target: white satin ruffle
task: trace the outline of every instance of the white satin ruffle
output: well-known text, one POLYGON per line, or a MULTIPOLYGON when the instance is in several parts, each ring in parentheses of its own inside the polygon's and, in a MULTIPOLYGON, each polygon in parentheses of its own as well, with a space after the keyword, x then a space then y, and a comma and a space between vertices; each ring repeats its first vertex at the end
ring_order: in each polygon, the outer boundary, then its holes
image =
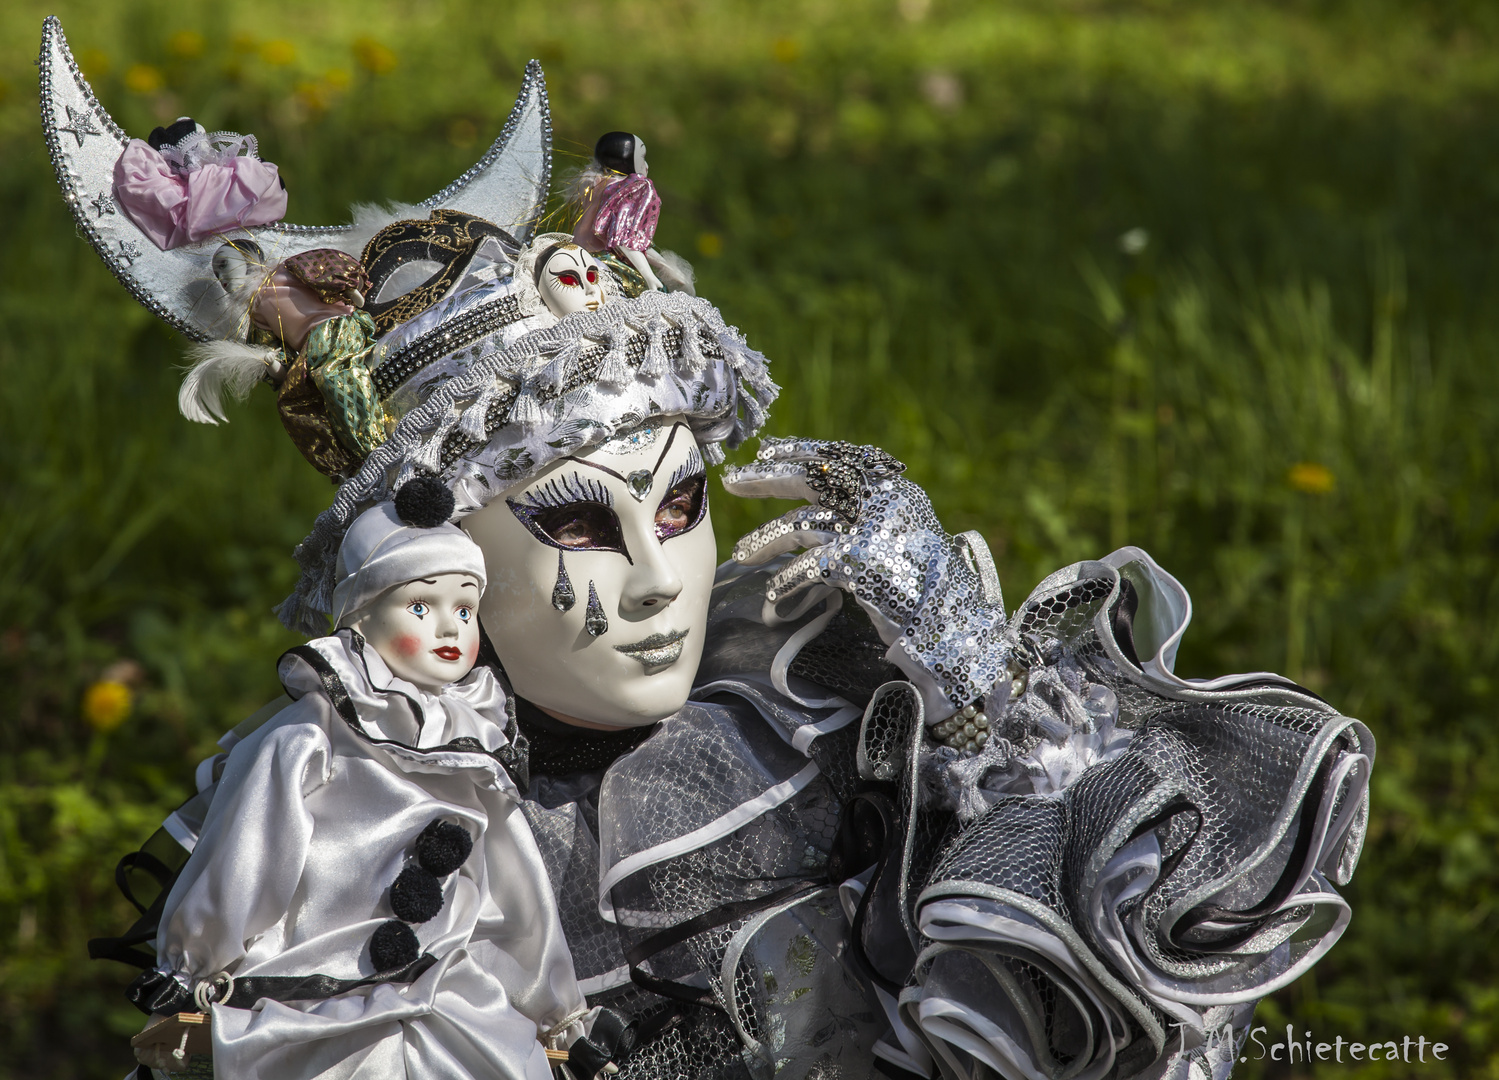
POLYGON ((335 711, 316 671, 291 653, 280 669, 293 704, 233 747, 196 846, 167 900, 158 941, 159 967, 189 987, 224 970, 237 977, 321 975, 355 981, 375 974, 368 947, 373 930, 392 918, 388 888, 413 855, 415 838, 436 819, 457 822, 475 838, 474 852, 459 870, 442 879, 443 907, 432 919, 413 927, 422 950, 439 960, 411 984, 384 983, 318 1001, 260 1001, 248 1009, 213 1006, 214 1064, 218 1077, 291 1080, 380 1076, 551 1078, 539 1034, 585 1009, 545 871, 510 778, 492 755, 450 744, 469 738, 491 751, 504 745, 505 692, 485 668, 434 696, 396 678, 354 633, 345 631, 310 643, 343 684, 359 715, 358 730, 335 711))

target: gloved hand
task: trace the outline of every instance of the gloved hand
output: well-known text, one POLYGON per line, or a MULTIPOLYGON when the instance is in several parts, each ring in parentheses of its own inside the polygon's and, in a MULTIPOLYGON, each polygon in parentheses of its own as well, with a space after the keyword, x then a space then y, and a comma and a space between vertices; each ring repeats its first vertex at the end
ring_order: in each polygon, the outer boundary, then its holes
POLYGON ((986 544, 976 531, 950 537, 942 529, 923 490, 901 476, 905 466, 879 448, 816 440, 762 439, 755 463, 725 470, 722 483, 728 492, 747 497, 805 498, 817 505, 797 508, 743 537, 734 547, 735 560, 753 566, 790 550, 808 548, 770 579, 766 598, 776 604, 818 582, 848 591, 866 612, 890 649, 886 656, 920 688, 929 724, 985 697, 1005 670, 1007 655, 1000 637, 1006 620, 997 574, 986 544))

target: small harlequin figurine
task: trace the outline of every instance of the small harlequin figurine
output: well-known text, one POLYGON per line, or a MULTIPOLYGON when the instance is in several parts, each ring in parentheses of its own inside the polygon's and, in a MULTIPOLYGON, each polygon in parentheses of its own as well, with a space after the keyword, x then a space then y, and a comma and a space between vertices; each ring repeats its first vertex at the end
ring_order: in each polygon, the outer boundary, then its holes
POLYGON ((223 391, 241 399, 262 378, 277 387, 277 403, 283 424, 304 456, 324 474, 337 479, 352 473, 369 453, 386 438, 392 423, 372 381, 372 352, 379 330, 364 304, 372 282, 360 259, 332 247, 302 251, 271 266, 256 242, 240 238, 222 245, 213 257, 212 270, 238 310, 244 312, 235 339, 211 341, 192 347, 189 354, 195 361, 181 388, 178 405, 187 418, 213 424, 223 418, 220 402, 223 391))
MULTIPOLYGON (((505 691, 488 666, 474 667, 479 648, 478 604, 486 583, 484 554, 465 532, 449 522, 454 497, 437 481, 419 476, 355 521, 340 549, 336 633, 290 650, 278 670, 291 704, 231 747, 195 848, 165 902, 157 935, 158 965, 138 979, 130 994, 167 1026, 181 1014, 208 1014, 214 1072, 220 1076, 309 1080, 348 1075, 356 1059, 371 1076, 551 1078, 550 1061, 591 1026, 539 850, 518 804, 526 760, 505 691)), ((182 1069, 186 1064, 173 1043, 137 1051, 145 1065, 182 1069)))
POLYGON ((675 254, 658 252, 652 247, 662 202, 649 178, 645 142, 633 133, 615 131, 604 134, 596 143, 593 162, 576 178, 571 188, 571 200, 581 213, 573 236, 579 245, 609 264, 622 281, 626 295, 634 297, 645 291, 679 291, 693 293, 691 268, 675 254))

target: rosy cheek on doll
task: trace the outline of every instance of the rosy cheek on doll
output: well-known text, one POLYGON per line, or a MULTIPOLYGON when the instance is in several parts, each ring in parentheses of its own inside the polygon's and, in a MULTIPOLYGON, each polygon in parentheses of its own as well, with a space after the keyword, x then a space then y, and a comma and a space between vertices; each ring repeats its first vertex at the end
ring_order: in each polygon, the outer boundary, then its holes
POLYGON ((399 635, 393 639, 392 645, 397 654, 404 658, 413 658, 422 652, 422 641, 414 635, 399 635))

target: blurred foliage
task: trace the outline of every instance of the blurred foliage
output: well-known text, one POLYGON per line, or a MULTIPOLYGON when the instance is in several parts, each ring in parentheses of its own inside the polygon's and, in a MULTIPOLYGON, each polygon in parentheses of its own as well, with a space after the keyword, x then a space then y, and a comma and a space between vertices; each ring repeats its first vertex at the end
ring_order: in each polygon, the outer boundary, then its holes
MULTIPOLYGON (((130 972, 84 959, 84 940, 130 924, 111 870, 190 791, 192 769, 221 732, 275 694, 274 658, 293 641, 269 613, 294 580, 289 552, 331 493, 286 441, 263 390, 219 429, 189 425, 174 412, 182 343, 135 305, 73 233, 37 129, 32 61, 43 15, 57 8, 79 60, 120 124, 139 135, 188 111, 209 127, 253 131, 287 178, 296 222, 340 221, 353 201, 424 198, 459 173, 500 128, 528 57, 547 67, 561 171, 582 161, 598 132, 624 126, 645 136, 665 206, 658 242, 696 260, 701 289, 770 356, 784 391, 770 430, 877 442, 907 462, 952 531, 978 527, 991 540, 1012 605, 1049 569, 1135 542, 1183 579, 1199 605, 1179 663, 1184 675, 1283 669, 1369 724, 1380 740, 1371 831, 1347 936, 1313 972, 1260 1007, 1261 1023, 1360 1040, 1422 1035, 1453 1047, 1445 1064, 1316 1066, 1323 1076, 1496 1077, 1499 739, 1493 723, 1499 518, 1496 490, 1499 190, 1499 9, 1478 0, 1293 0, 1255 4, 1198 0, 803 0, 479 5, 471 0, 84 4, 17 1, 0 17, 0 671, 9 687, 0 710, 0 1076, 119 1077, 141 1019, 119 994, 130 972)), ((720 545, 780 508, 717 497, 720 545)), ((1245 1076, 1288 1075, 1251 1060, 1245 1076)))

